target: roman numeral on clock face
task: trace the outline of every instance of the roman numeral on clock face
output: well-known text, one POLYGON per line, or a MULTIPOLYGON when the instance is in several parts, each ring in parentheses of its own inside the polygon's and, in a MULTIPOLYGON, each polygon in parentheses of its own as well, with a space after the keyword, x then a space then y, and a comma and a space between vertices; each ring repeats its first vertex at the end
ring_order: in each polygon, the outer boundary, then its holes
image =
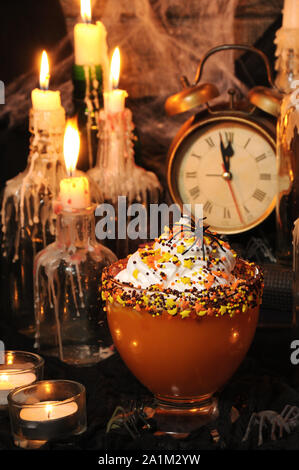
POLYGON ((212 202, 208 201, 206 201, 203 207, 204 212, 206 212, 211 213, 213 206, 212 202))
POLYGON ((253 197, 259 201, 262 202, 266 195, 267 194, 263 191, 259 189, 256 189, 254 193, 253 192, 253 197))
POLYGON ((202 157, 202 156, 195 153, 191 153, 191 157, 192 156, 196 158, 201 159, 202 157))
POLYGON ((230 219, 231 217, 231 215, 229 209, 225 207, 224 210, 223 217, 226 219, 230 219))
POLYGON ((196 178, 197 174, 197 172, 195 171, 188 171, 190 172, 186 172, 186 177, 189 178, 196 178))
POLYGON ((194 199, 198 197, 200 192, 199 188, 200 187, 196 186, 194 187, 189 191, 192 198, 194 199))
POLYGON ((264 153, 260 155, 255 158, 256 162, 259 162, 265 159, 266 158, 266 154, 264 153))
POLYGON ((245 144, 244 147, 244 149, 246 149, 251 139, 252 138, 248 138, 248 139, 245 144))
POLYGON ((234 133, 232 132, 225 132, 225 136, 227 144, 228 143, 233 143, 234 135, 234 133))
POLYGON ((271 180, 271 174, 267 173, 261 173, 259 177, 260 177, 260 180, 271 180))
POLYGON ((211 137, 209 137, 206 139, 205 140, 209 146, 209 147, 213 148, 211 147, 215 147, 215 143, 213 141, 211 137))

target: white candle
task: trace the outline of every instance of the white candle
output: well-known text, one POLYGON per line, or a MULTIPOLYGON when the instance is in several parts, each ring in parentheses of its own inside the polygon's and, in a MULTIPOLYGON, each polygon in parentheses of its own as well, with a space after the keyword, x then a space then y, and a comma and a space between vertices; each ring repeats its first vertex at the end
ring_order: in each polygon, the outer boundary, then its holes
POLYGON ((65 178, 61 180, 60 185, 60 200, 64 210, 78 209, 82 209, 86 208, 90 206, 90 197, 89 182, 86 176, 81 176, 79 177, 75 177, 65 178))
POLYGON ((50 74, 49 76, 49 65, 47 55, 45 51, 43 51, 41 62, 40 73, 40 89, 36 89, 32 90, 31 99, 32 97, 32 105, 33 109, 43 111, 48 111, 61 109, 60 91, 56 91, 48 90, 50 74))
POLYGON ((27 407, 22 408, 20 412, 20 419, 27 421, 36 421, 40 422, 47 421, 64 418, 69 416, 77 412, 78 406, 76 402, 62 403, 58 401, 47 401, 45 402, 41 402, 36 405, 31 405, 27 407))
POLYGON ((105 27, 102 22, 98 21, 94 24, 91 23, 91 11, 90 0, 85 1, 81 0, 81 17, 83 21, 82 23, 76 23, 74 30, 74 46, 75 64, 83 66, 84 65, 99 65, 105 63, 105 56, 107 52, 106 36, 107 34, 105 27))
POLYGON ((297 0, 285 0, 284 2, 283 15, 283 21, 282 25, 284 29, 285 28, 295 29, 299 28, 299 1, 297 0))
MULTIPOLYGON (((59 198, 64 210, 83 209, 90 206, 90 195, 89 182, 86 176, 81 176, 77 177, 71 176, 69 178, 65 178, 60 181, 60 191, 59 198)), ((69 120, 66 126, 64 140, 64 155, 66 167, 70 175, 75 171, 80 145, 80 140, 78 131, 72 120, 69 120)))
POLYGON ((15 368, 13 369, 0 370, 0 405, 7 405, 7 397, 11 390, 24 385, 28 385, 36 381, 36 375, 32 372, 24 371, 24 372, 20 369, 15 368))
POLYGON ((128 95, 126 91, 118 88, 118 84, 120 72, 120 55, 119 50, 120 49, 116 48, 113 54, 111 62, 110 73, 110 91, 104 92, 104 108, 107 114, 112 114, 119 113, 123 111, 125 107, 125 99, 128 95))

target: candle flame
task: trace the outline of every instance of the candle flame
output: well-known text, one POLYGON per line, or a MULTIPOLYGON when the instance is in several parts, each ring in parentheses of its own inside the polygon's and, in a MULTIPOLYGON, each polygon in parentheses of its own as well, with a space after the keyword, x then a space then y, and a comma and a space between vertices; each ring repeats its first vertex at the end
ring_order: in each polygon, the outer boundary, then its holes
POLYGON ((110 70, 110 79, 111 89, 114 88, 118 88, 119 79, 120 71, 120 52, 118 46, 114 51, 112 56, 110 70))
POLYGON ((91 22, 91 1, 89 0, 81 0, 81 16, 82 20, 86 23, 91 22))
POLYGON ((53 406, 48 404, 48 405, 45 406, 46 414, 47 412, 47 417, 50 418, 53 408, 53 406))
POLYGON ((66 125, 64 137, 64 156, 66 168, 70 176, 76 168, 76 166, 79 154, 80 144, 80 139, 78 130, 76 120, 72 119, 69 119, 66 125))
POLYGON ((49 64, 47 54, 45 50, 44 50, 42 54, 40 70, 40 88, 44 90, 48 90, 50 76, 49 71, 49 64))

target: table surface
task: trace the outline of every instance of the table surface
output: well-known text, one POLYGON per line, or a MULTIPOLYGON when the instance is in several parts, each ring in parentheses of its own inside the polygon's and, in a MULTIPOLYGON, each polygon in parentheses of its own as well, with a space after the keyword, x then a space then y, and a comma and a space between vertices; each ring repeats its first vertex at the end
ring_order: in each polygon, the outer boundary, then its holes
MULTIPOLYGON (((117 406, 129 408, 133 401, 144 402, 151 398, 149 393, 130 372, 116 352, 111 356, 94 366, 86 368, 79 368, 67 365, 55 358, 45 357, 44 379, 57 379, 61 378, 79 381, 86 386, 88 427, 86 433, 64 442, 53 442, 45 445, 46 449, 71 449, 116 451, 125 450, 130 451, 146 449, 160 450, 219 449, 286 449, 299 450, 298 425, 290 434, 284 433, 282 438, 272 441, 269 432, 265 431, 263 444, 258 447, 258 426, 254 427, 247 442, 242 442, 251 413, 266 410, 273 410, 280 414, 285 405, 299 406, 299 366, 293 365, 290 360, 291 349, 290 344, 295 339, 299 339, 299 330, 288 328, 277 328, 273 329, 258 327, 253 343, 245 359, 235 374, 219 395, 220 416, 213 426, 218 432, 220 439, 214 443, 209 426, 200 428, 184 439, 175 439, 168 436, 158 437, 153 434, 153 430, 145 431, 140 428, 133 439, 125 426, 106 434, 107 424, 117 406), (232 424, 229 417, 232 406, 239 410, 239 418, 232 424)), ((33 345, 31 339, 18 334, 10 327, 0 323, 0 336, 4 341, 7 349, 21 349, 33 352, 33 345)), ((8 415, 2 414, 0 418, 0 450, 15 449, 10 432, 8 415)))

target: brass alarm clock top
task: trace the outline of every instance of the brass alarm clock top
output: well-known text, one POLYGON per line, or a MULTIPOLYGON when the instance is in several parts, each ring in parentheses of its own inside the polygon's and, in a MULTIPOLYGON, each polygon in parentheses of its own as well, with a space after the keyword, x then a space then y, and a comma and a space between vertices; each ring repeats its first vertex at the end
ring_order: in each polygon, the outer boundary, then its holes
POLYGON ((277 117, 279 114, 282 95, 275 86, 272 76, 271 70, 267 56, 260 50, 252 46, 244 44, 223 44, 209 50, 200 61, 196 74, 194 84, 190 85, 187 78, 184 76, 180 78, 183 85, 183 90, 167 98, 165 105, 165 109, 168 115, 173 115, 181 113, 202 105, 219 96, 219 91, 215 85, 211 83, 203 83, 199 84, 203 71, 204 65, 208 58, 215 53, 232 49, 250 51, 259 55, 263 61, 266 68, 268 81, 271 88, 258 86, 249 91, 248 98, 251 104, 271 115, 277 117))
POLYGON ((219 92, 216 86, 210 83, 206 83, 194 86, 185 88, 180 92, 176 94, 171 96, 166 100, 165 107, 166 111, 168 115, 173 115, 177 114, 182 113, 206 103, 212 99, 218 97, 220 93, 219 92))
POLYGON ((280 113, 281 103, 282 99, 282 95, 279 91, 265 87, 261 86, 257 86, 250 90, 248 94, 248 98, 250 102, 258 108, 273 116, 278 117, 280 113))
POLYGON ((183 91, 169 98, 165 106, 168 114, 175 114, 192 108, 201 104, 206 104, 205 108, 195 114, 184 123, 173 140, 168 153, 167 170, 167 180, 171 198, 181 206, 189 203, 193 216, 199 203, 202 207, 206 222, 214 232, 228 235, 239 234, 254 228, 265 220, 274 209, 276 201, 276 180, 277 176, 276 163, 275 118, 279 112, 281 96, 274 87, 267 58, 258 50, 259 54, 265 61, 270 85, 274 88, 257 87, 250 92, 248 97, 242 97, 233 89, 227 91, 231 98, 226 102, 209 104, 209 96, 215 97, 219 94, 217 88, 199 83, 205 61, 215 52, 230 49, 241 49, 257 51, 249 46, 225 45, 210 50, 200 62, 194 86, 190 86, 185 78, 183 91))

